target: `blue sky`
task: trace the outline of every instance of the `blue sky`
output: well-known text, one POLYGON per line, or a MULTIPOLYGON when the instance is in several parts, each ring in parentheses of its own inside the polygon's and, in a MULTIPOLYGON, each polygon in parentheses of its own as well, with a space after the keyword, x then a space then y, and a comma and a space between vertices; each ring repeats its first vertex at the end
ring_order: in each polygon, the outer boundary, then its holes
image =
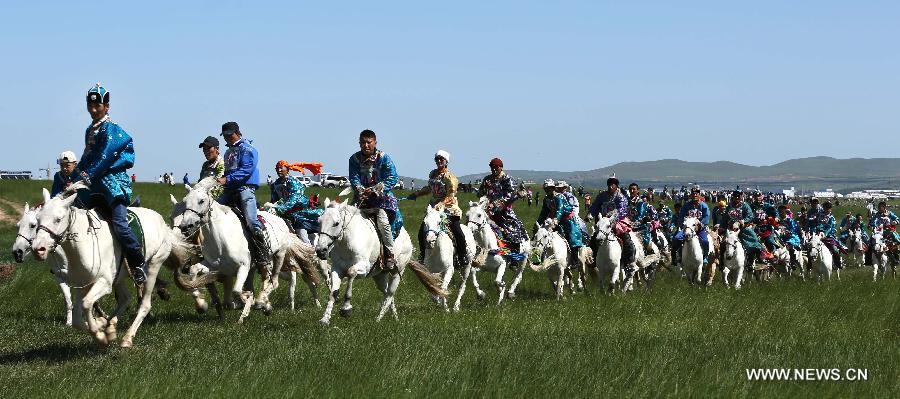
POLYGON ((111 116, 133 135, 138 155, 134 170, 143 181, 167 171, 196 178, 202 156, 196 145, 230 119, 238 122, 260 151, 262 174, 272 173, 277 160, 324 162, 328 171, 345 174, 348 156, 357 149, 357 132, 370 127, 378 133, 380 147, 393 155, 401 175, 424 177, 433 166, 432 155, 439 147, 452 152, 451 167, 458 175, 486 171, 489 158, 501 156, 509 169, 586 170, 621 162, 675 158, 696 161, 730 160, 758 166, 791 158, 822 155, 838 157, 895 157, 900 144, 897 109, 900 102, 900 3, 885 1, 847 2, 830 1, 686 2, 246 2, 156 2, 145 4, 97 1, 89 3, 16 2, 4 5, 0 20, 0 70, 7 100, 0 102, 0 122, 6 147, 0 169, 38 169, 66 148, 82 153, 84 128, 90 122, 84 106, 84 92, 98 80, 112 92, 111 116))

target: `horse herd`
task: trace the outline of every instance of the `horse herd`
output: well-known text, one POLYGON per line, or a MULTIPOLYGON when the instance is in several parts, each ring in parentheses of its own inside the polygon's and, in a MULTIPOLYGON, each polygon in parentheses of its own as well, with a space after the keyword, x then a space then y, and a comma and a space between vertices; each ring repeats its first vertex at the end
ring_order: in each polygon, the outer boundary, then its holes
MULTIPOLYGON (((287 280, 292 310, 298 276, 308 284, 313 304, 320 307, 316 289, 323 281, 330 291, 320 323, 329 324, 342 284, 346 282, 340 314, 351 316, 353 284, 357 278, 372 277, 383 296, 376 319, 380 320, 388 313, 397 318, 395 295, 405 269, 410 268, 435 302, 446 311, 460 309, 461 299, 469 282, 480 300, 486 297, 476 278, 476 272, 493 272, 498 305, 508 298, 514 298, 528 262, 533 271, 546 273, 559 300, 567 288, 572 292, 586 289, 591 275, 604 292, 629 292, 639 283, 652 284, 655 273, 662 268, 670 268, 672 261, 666 235, 658 229, 646 254, 638 233, 629 234, 637 251, 633 265, 621 265, 622 246, 615 234, 615 222, 602 215, 592 223, 596 254, 587 245, 574 252, 550 222, 538 226, 534 239, 522 243, 519 254, 508 254, 490 226, 485 198, 469 204, 464 232, 471 262, 462 266, 454 262, 454 244, 441 212, 428 206, 424 219, 426 244, 423 264, 413 259, 413 244, 405 229, 401 229, 395 241, 396 270, 386 271, 380 265, 381 247, 374 224, 355 207, 338 199, 324 201, 325 209, 319 221, 322 228, 313 246, 301 241, 281 218, 264 210, 259 212, 270 239, 271 259, 269 267, 255 267, 262 276, 262 285, 254 297, 252 273, 254 269, 242 220, 229 208, 217 203, 209 193, 217 185, 213 179, 205 179, 194 186, 186 186, 188 193, 180 202, 172 196, 171 228, 159 213, 145 208, 129 208, 140 223, 148 272, 148 281, 137 289, 141 305, 120 346, 131 347, 139 327, 150 310, 154 291, 165 299, 167 292, 156 287, 162 266, 172 271, 176 285, 193 296, 198 313, 206 313, 209 307, 201 289, 206 288, 219 317, 223 318, 226 305, 241 310, 237 323, 242 323, 254 308, 270 314, 272 307, 269 297, 279 286, 279 278, 287 280), (448 289, 456 270, 462 276, 451 307, 448 289), (223 302, 216 284, 221 284, 231 294, 223 302), (514 272, 507 286, 506 270, 514 272)), ((98 345, 105 346, 117 340, 116 322, 132 300, 132 284, 120 248, 102 214, 74 206, 77 190, 87 187, 78 182, 53 199, 45 188, 42 206, 31 208, 26 203, 13 247, 14 260, 21 263, 30 252, 39 260, 47 260, 66 301, 66 324, 88 331, 98 345), (97 301, 114 291, 117 307, 108 315, 97 301)), ((747 262, 735 228, 728 230, 723 238, 710 231, 709 265, 703 265, 704 254, 697 235, 701 224, 696 219, 686 218, 682 228, 685 239, 681 259, 681 273, 689 283, 711 285, 717 269, 721 270, 725 284, 740 288, 747 262)), ((759 279, 775 273, 806 275, 811 271, 826 279, 832 274, 831 256, 820 235, 809 236, 810 250, 798 256, 799 265, 791 267, 786 248, 775 251, 776 265, 750 269, 759 279)), ((875 273, 884 272, 888 262, 883 237, 876 232, 873 258, 875 273)))

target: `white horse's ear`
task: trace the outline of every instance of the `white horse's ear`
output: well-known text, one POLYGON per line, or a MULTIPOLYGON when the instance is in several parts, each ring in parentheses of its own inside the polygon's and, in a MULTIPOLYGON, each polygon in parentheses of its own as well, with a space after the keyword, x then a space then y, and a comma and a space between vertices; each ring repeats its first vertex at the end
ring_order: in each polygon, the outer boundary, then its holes
POLYGON ((177 205, 178 202, 174 196, 175 195, 170 194, 170 200, 173 205, 177 205))
POLYGON ((331 203, 331 202, 330 198, 327 198, 327 196, 324 202, 324 207, 326 208, 330 207, 331 203))
POLYGON ((24 206, 24 213, 28 213, 30 210, 29 204, 27 201, 24 206))
POLYGON ((188 184, 186 184, 184 185, 187 191, 191 191, 192 189, 192 187, 188 184))
POLYGON ((45 204, 49 202, 51 198, 49 191, 45 188, 42 188, 42 191, 43 201, 45 204))
POLYGON ((67 207, 71 206, 77 198, 77 195, 73 194, 66 197, 63 200, 63 204, 67 207))
POLYGON ((469 202, 469 206, 472 207, 477 206, 479 203, 478 202, 470 201, 469 202))
POLYGON ((537 222, 535 222, 535 224, 536 228, 540 229, 541 227, 541 225, 537 222))

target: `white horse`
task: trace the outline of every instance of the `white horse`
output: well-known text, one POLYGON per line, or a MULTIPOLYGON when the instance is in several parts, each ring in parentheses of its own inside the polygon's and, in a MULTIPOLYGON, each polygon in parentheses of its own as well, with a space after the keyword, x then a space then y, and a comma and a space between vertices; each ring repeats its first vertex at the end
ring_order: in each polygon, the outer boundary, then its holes
POLYGON ((404 227, 394 241, 394 253, 396 261, 396 271, 386 271, 375 265, 382 256, 382 247, 374 223, 364 217, 357 207, 326 199, 324 212, 319 219, 321 229, 315 252, 322 259, 330 258, 332 264, 330 273, 328 277, 330 293, 324 314, 319 323, 329 325, 335 301, 338 299, 342 278, 348 279, 341 315, 349 318, 352 312, 352 288, 355 279, 371 276, 384 295, 376 320, 380 321, 388 310, 398 319, 394 297, 403 273, 408 264, 430 294, 445 298, 447 293, 440 288, 440 281, 428 272, 423 265, 411 259, 412 255, 412 243, 404 227))
MULTIPOLYGON (((441 274, 441 289, 446 291, 453 276, 454 268, 454 245, 447 228, 442 228, 442 211, 435 210, 430 204, 426 209, 426 214, 423 221, 426 231, 426 241, 424 257, 425 267, 432 273, 441 274)), ((465 290, 466 282, 472 272, 471 262, 462 266, 461 274, 462 278, 453 307, 453 311, 459 311, 461 299, 465 290)), ((462 230, 466 243, 469 259, 474 258, 475 242, 470 229, 466 228, 462 230)), ((434 296, 435 300, 448 311, 447 299, 439 296, 434 296)))
MULTIPOLYGON (((208 306, 203 295, 198 288, 193 288, 196 284, 194 280, 199 275, 209 273, 209 269, 201 264, 202 256, 200 245, 202 235, 199 229, 188 241, 177 227, 172 230, 178 239, 173 242, 172 252, 177 261, 167 261, 166 265, 174 271, 176 276, 176 281, 180 287, 190 292, 196 302, 195 306, 198 313, 203 314, 207 312, 208 306), (186 273, 181 269, 186 267, 186 273)), ((320 281, 320 272, 307 266, 307 262, 312 261, 318 263, 312 246, 301 242, 291 247, 293 251, 289 252, 278 276, 288 282, 288 294, 291 310, 295 310, 295 293, 298 274, 307 284, 310 290, 312 303, 317 307, 321 307, 317 294, 317 288, 320 281)), ((170 200, 173 206, 173 210, 170 218, 174 226, 180 226, 186 209, 184 202, 178 200, 170 193, 170 200)), ((205 284, 215 306, 220 319, 224 318, 223 307, 220 300, 215 282, 205 284)), ((233 280, 219 273, 217 280, 227 287, 233 285, 233 280)))
MULTIPOLYGON (((475 271, 491 271, 496 273, 495 282, 499 294, 498 305, 502 303, 505 298, 515 298, 516 290, 522 279, 525 267, 524 261, 509 265, 503 255, 497 252, 501 249, 497 236, 491 227, 489 218, 485 209, 488 202, 487 197, 483 197, 477 202, 470 202, 470 207, 466 214, 468 227, 472 232, 478 248, 476 259, 472 264, 476 267, 475 271), (516 274, 508 290, 504 277, 506 270, 508 266, 512 266, 516 274)), ((483 299, 486 295, 478 283, 476 273, 472 273, 472 283, 479 299, 483 299)), ((531 243, 527 240, 520 243, 520 254, 528 255, 531 251, 531 243)))
POLYGON ((552 219, 548 219, 543 226, 536 223, 538 228, 534 238, 534 248, 540 255, 541 262, 537 266, 532 264, 531 269, 537 272, 546 272, 556 293, 557 300, 562 299, 564 294, 564 278, 568 272, 569 267, 568 260, 568 246, 564 238, 557 232, 551 229, 552 219))
MULTIPOLYGON (((69 188, 67 197, 59 196, 51 199, 48 191, 43 189, 44 206, 38 214, 38 231, 32 244, 35 257, 40 260, 46 259, 51 251, 58 250, 63 252, 68 261, 68 283, 76 289, 73 323, 77 328, 87 328, 98 344, 105 346, 116 339, 116 325, 118 316, 124 311, 131 299, 130 283, 121 248, 107 223, 101 220, 95 211, 75 208, 72 204, 76 198, 75 191, 87 187, 80 181, 69 188), (95 317, 94 304, 101 298, 114 290, 116 291, 117 307, 109 317, 95 317)), ((171 247, 171 233, 162 217, 154 211, 144 208, 129 208, 139 219, 143 230, 145 259, 148 275, 144 284, 139 310, 121 343, 121 347, 130 347, 143 320, 150 310, 153 290, 160 267, 169 256, 171 247)))
POLYGON ((847 259, 852 259, 855 266, 859 267, 863 266, 866 249, 863 239, 861 229, 857 228, 848 230, 848 237, 847 241, 848 249, 847 259))
POLYGON ((833 269, 832 264, 833 261, 831 252, 821 239, 824 238, 824 233, 810 235, 809 245, 810 243, 810 260, 812 267, 817 273, 820 280, 824 277, 829 281, 831 278, 831 274, 833 269))
POLYGON ((595 225, 594 230, 594 234, 597 245, 597 250, 595 254, 595 264, 599 274, 599 286, 600 290, 604 289, 604 281, 606 284, 606 292, 611 293, 619 286, 621 271, 621 265, 622 247, 613 231, 612 219, 604 217, 601 213, 595 225))
POLYGON ((731 229, 726 230, 726 237, 724 243, 724 256, 723 279, 726 288, 730 286, 728 275, 732 272, 736 273, 734 284, 734 289, 739 290, 741 287, 746 260, 744 248, 738 237, 739 231, 731 229))
MULTIPOLYGON (((14 260, 18 263, 24 262, 26 256, 32 252, 32 243, 37 231, 38 223, 37 216, 40 209, 40 205, 34 208, 30 208, 29 204, 26 202, 22 216, 17 223, 17 236, 13 244, 12 253, 14 260)), ((66 325, 71 327, 72 323, 73 303, 70 288, 68 284, 66 259, 61 251, 52 251, 49 256, 48 261, 50 270, 63 295, 66 307, 66 325)))
MULTIPOLYGON (((883 231, 879 229, 874 232, 873 236, 872 255, 873 277, 873 281, 877 281, 879 272, 880 270, 883 280, 886 275, 887 269, 889 262, 888 254, 887 256, 888 248, 884 239, 883 231)), ((896 278, 896 265, 891 265, 893 274, 896 278)))
MULTIPOLYGON (((251 257, 248 245, 249 235, 244 228, 244 223, 229 207, 222 205, 209 195, 209 191, 218 184, 214 178, 209 177, 199 181, 195 187, 185 186, 188 192, 184 199, 185 211, 178 227, 188 238, 198 233, 204 237, 201 243, 202 264, 209 272, 191 285, 196 288, 218 280, 220 275, 226 277, 224 281, 233 283, 231 288, 232 298, 242 304, 242 311, 237 323, 242 323, 249 314, 253 300, 251 290, 244 291, 245 283, 249 277, 252 283, 251 266, 251 257)), ((291 246, 299 241, 289 230, 286 224, 280 217, 261 210, 259 214, 265 220, 264 227, 268 232, 271 261, 270 267, 262 271, 262 287, 254 303, 268 313, 272 310, 268 297, 277 287, 277 279, 291 246)))
POLYGON ((703 227, 698 218, 690 217, 685 217, 683 224, 683 229, 684 243, 681 250, 682 252, 681 262, 683 271, 688 281, 692 285, 695 283, 701 284, 702 275, 703 261, 704 255, 698 234, 700 230, 703 227))

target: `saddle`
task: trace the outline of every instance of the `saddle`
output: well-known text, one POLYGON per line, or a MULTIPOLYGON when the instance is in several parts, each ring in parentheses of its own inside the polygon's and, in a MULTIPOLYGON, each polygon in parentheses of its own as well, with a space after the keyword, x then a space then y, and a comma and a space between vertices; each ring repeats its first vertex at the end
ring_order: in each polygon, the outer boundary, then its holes
MULTIPOLYGON (((141 245, 142 254, 146 257, 146 248, 145 237, 140 219, 137 216, 130 208, 127 212, 126 219, 129 227, 141 245)), ((108 228, 112 231, 112 224, 111 220, 112 216, 108 209, 103 207, 92 208, 96 217, 92 217, 90 213, 88 213, 88 221, 91 229, 96 230, 100 228, 96 223, 106 223, 108 228)))

